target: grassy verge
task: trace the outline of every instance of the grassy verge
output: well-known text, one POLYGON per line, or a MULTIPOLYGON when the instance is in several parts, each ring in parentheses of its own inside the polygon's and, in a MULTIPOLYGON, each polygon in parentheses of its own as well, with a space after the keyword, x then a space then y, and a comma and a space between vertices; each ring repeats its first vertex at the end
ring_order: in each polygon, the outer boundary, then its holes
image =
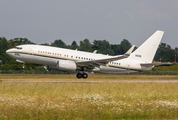
POLYGON ((0 80, 7 81, 87 81, 98 81, 103 80, 107 81, 114 80, 178 80, 178 75, 124 75, 102 74, 98 74, 100 75, 94 74, 89 74, 89 77, 86 79, 77 79, 75 74, 70 75, 66 74, 54 74, 56 75, 48 74, 1 74, 0 76, 0 80))
POLYGON ((0 83, 0 119, 65 119, 163 119, 161 118, 170 119, 178 119, 178 83, 0 83))

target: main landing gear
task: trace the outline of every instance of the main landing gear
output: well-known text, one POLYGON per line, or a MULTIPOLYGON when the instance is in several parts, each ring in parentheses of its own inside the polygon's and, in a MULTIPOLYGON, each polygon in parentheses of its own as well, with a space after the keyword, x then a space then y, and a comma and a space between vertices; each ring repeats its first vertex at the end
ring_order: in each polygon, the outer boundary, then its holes
POLYGON ((86 73, 81 74, 83 73, 81 73, 79 73, 75 76, 80 79, 81 78, 82 78, 86 79, 88 76, 88 74, 86 73))

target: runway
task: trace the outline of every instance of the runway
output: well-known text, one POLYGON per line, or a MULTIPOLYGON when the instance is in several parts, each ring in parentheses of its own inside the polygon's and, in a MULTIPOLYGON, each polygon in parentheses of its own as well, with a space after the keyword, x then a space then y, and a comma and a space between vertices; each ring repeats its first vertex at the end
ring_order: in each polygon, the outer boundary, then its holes
POLYGON ((178 83, 178 80, 114 80, 116 81, 110 80, 112 81, 107 80, 109 81, 1 81, 1 83, 178 83))

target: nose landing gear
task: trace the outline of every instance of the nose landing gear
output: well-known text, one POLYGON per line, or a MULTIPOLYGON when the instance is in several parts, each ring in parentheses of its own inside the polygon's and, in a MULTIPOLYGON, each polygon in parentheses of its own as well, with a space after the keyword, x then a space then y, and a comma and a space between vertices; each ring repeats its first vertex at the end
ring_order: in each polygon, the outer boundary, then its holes
POLYGON ((80 79, 81 78, 82 78, 86 79, 88 76, 88 74, 86 73, 81 74, 83 73, 81 73, 79 73, 75 76, 80 79))

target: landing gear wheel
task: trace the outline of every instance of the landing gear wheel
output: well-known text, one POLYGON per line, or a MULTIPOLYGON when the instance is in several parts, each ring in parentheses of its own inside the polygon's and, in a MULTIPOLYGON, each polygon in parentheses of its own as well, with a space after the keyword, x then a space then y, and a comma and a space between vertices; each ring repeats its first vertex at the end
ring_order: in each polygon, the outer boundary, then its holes
POLYGON ((82 79, 82 74, 80 73, 79 73, 75 76, 80 79, 81 77, 82 79))
POLYGON ((87 73, 83 73, 82 77, 85 79, 89 76, 88 75, 87 73))

